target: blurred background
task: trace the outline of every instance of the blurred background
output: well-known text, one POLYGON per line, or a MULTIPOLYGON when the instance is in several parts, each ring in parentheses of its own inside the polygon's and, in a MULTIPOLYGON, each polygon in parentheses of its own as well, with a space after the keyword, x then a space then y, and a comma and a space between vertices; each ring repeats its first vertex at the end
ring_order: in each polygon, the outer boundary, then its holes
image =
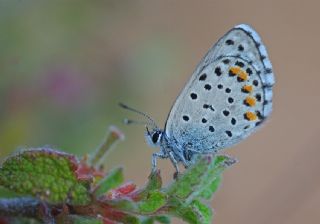
MULTIPOLYGON (((320 154, 319 141, 320 87, 319 58, 320 46, 319 11, 320 5, 318 1, 273 1, 234 0, 216 1, 166 0, 158 1, 126 0, 84 1, 80 0, 60 1, 13 0, 0 2, 0 158, 4 157, 21 148, 48 145, 80 156, 95 149, 101 142, 109 125, 117 125, 126 135, 126 140, 110 153, 105 165, 109 168, 122 164, 127 178, 142 186, 149 174, 152 150, 144 143, 143 127, 135 126, 125 127, 121 120, 128 116, 133 119, 137 116, 118 108, 118 102, 124 102, 149 114, 162 126, 176 97, 200 60, 211 46, 227 31, 235 25, 241 23, 251 24, 259 33, 267 47, 273 65, 277 83, 274 88, 274 110, 272 116, 263 128, 243 142, 224 152, 239 159, 239 163, 225 172, 222 186, 213 200, 212 205, 215 210, 215 223, 260 224, 277 224, 320 223, 320 189, 320 154)), ((170 180, 174 171, 170 162, 161 160, 159 166, 166 181, 170 180)), ((173 223, 183 223, 177 219, 173 223)))

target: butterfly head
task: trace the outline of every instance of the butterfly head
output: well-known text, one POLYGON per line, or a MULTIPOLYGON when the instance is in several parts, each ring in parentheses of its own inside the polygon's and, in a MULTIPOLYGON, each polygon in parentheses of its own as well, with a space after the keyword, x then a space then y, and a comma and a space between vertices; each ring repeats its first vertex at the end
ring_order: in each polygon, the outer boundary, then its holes
POLYGON ((163 131, 162 130, 158 128, 154 128, 151 130, 150 131, 147 125, 146 128, 145 137, 148 144, 152 147, 159 147, 160 145, 163 133, 163 131))

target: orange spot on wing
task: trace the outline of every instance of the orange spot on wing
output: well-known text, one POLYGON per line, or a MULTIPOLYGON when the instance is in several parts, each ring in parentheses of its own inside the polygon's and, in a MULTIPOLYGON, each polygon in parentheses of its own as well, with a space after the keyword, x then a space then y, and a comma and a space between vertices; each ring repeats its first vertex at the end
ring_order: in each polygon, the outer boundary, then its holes
POLYGON ((252 107, 253 105, 254 107, 256 103, 256 99, 252 97, 248 96, 247 98, 246 96, 245 103, 245 104, 252 107))
POLYGON ((242 70, 240 67, 236 66, 232 66, 229 71, 229 74, 232 76, 238 75, 239 78, 244 81, 248 79, 248 75, 246 71, 242 70))
POLYGON ((257 120, 257 115, 255 113, 248 111, 250 112, 246 112, 244 115, 247 120, 252 121, 257 120))
POLYGON ((232 66, 234 67, 231 67, 229 71, 230 71, 229 74, 234 76, 238 74, 242 71, 240 67, 236 66, 232 66))
POLYGON ((250 85, 246 85, 242 87, 242 90, 247 93, 249 93, 253 91, 253 86, 250 85))
POLYGON ((238 75, 238 77, 242 80, 246 81, 248 78, 248 74, 244 71, 242 69, 238 75))

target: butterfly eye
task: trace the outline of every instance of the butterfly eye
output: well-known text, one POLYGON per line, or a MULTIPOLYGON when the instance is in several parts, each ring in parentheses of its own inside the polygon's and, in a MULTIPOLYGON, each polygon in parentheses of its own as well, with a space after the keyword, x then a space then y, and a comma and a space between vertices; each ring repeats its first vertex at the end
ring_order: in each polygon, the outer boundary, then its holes
POLYGON ((157 143, 157 142, 159 138, 159 134, 160 133, 157 132, 153 133, 152 137, 152 141, 154 144, 157 143))

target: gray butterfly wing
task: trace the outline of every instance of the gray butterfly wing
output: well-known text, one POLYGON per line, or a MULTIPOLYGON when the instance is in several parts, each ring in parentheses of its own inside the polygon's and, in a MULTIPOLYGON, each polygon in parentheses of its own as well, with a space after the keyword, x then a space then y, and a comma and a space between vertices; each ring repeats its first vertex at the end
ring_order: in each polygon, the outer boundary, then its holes
POLYGON ((272 67, 265 48, 258 34, 248 25, 242 24, 233 28, 220 39, 209 51, 199 64, 188 82, 176 100, 168 116, 165 128, 165 133, 169 139, 173 139, 181 146, 185 149, 197 152, 212 152, 232 145, 238 142, 253 132, 262 121, 271 114, 272 106, 272 86, 274 83, 274 77, 272 71, 272 67))

